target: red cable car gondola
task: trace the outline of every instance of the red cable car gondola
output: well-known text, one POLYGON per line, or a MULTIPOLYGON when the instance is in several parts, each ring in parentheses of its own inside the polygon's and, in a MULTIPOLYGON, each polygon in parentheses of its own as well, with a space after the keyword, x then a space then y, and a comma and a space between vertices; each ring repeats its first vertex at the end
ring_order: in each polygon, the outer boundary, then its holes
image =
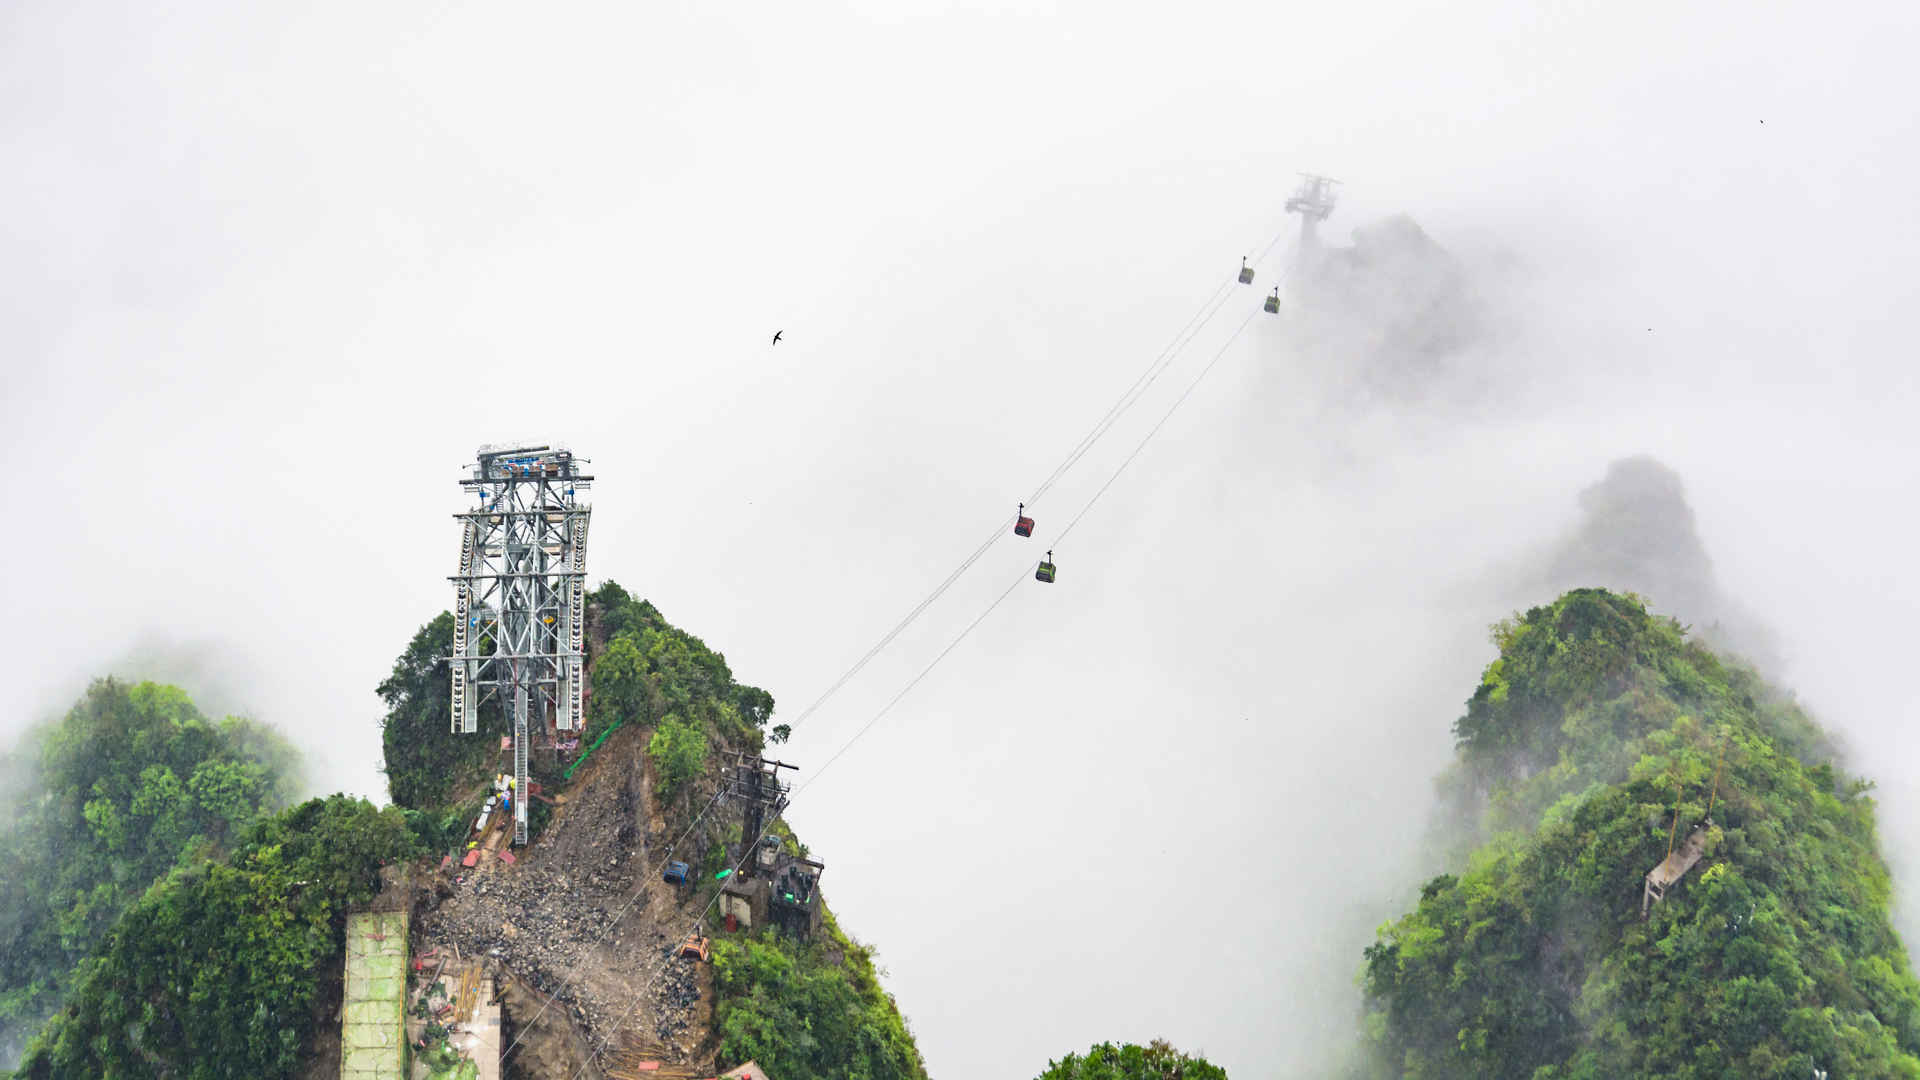
POLYGON ((1015 535, 1023 537, 1030 537, 1034 527, 1034 520, 1030 517, 1024 515, 1024 503, 1020 503, 1014 530, 1015 535))

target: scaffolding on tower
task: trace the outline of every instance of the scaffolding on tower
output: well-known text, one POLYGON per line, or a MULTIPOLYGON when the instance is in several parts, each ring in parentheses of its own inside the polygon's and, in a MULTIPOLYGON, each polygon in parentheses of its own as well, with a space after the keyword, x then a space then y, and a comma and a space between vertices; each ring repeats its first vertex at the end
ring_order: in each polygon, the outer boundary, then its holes
POLYGON ((531 733, 537 727, 549 742, 583 727, 585 553, 591 507, 580 499, 593 478, 578 471, 583 461, 562 447, 481 447, 469 478, 460 481, 478 505, 457 515, 462 531, 459 572, 451 577, 456 590, 454 639, 451 660, 451 725, 454 733, 476 733, 480 705, 495 699, 512 713, 515 786, 513 794, 514 843, 527 843, 528 759, 531 733))

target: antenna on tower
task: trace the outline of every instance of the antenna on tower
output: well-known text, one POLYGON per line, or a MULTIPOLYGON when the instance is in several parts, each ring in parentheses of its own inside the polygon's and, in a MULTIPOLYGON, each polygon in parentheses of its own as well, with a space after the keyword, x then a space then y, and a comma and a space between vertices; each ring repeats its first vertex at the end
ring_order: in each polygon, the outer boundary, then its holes
POLYGON ((479 706, 495 697, 512 710, 515 787, 511 792, 516 845, 527 843, 528 757, 532 713, 544 736, 583 728, 583 660, 585 552, 591 507, 578 498, 594 478, 578 471, 582 460, 563 447, 533 446, 481 446, 469 478, 460 481, 479 505, 455 516, 463 525, 458 574, 452 576, 456 591, 454 638, 451 659, 451 725, 454 732, 475 733, 479 706))
POLYGON ((1338 181, 1324 176, 1302 173, 1302 182, 1285 204, 1285 211, 1302 215, 1299 251, 1303 255, 1317 246, 1317 225, 1331 215, 1336 205, 1338 181))

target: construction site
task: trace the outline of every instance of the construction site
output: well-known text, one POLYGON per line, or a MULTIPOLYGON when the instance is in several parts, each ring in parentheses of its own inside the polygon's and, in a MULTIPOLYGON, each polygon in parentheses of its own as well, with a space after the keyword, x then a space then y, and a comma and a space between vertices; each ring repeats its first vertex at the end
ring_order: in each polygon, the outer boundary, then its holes
MULTIPOLYGON (((751 1062, 724 1073, 715 1070, 714 992, 709 941, 714 936, 769 925, 818 928, 820 905, 798 905, 812 917, 781 915, 797 905, 771 900, 774 866, 814 897, 820 865, 761 846, 755 869, 715 881, 669 880, 657 867, 675 865, 667 815, 650 812, 653 782, 640 730, 616 732, 579 774, 542 833, 516 857, 506 815, 494 815, 460 860, 444 855, 432 870, 382 895, 394 912, 354 915, 349 925, 338 1076, 345 1080, 397 1077, 601 1077, 624 1080, 764 1075, 751 1062), (709 907, 721 914, 698 934, 687 931, 709 907), (404 1012, 404 1038, 395 1038, 404 1012)), ((687 849, 709 849, 741 816, 717 811, 683 840, 687 849)))
POLYGON ((378 899, 349 918, 338 1014, 339 1052, 322 1054, 305 1075, 353 1080, 532 1077, 681 1080, 766 1076, 752 1060, 718 1071, 712 938, 766 928, 802 942, 822 929, 821 862, 786 848, 776 829, 795 766, 761 757, 756 746, 713 745, 708 772, 662 800, 643 725, 605 724, 587 744, 589 659, 606 641, 584 589, 589 481, 569 451, 536 446, 481 450, 465 487, 477 506, 458 515, 461 540, 455 587, 455 631, 447 664, 453 739, 481 740, 489 774, 452 801, 481 807, 449 849, 421 867, 392 867, 378 899), (548 793, 543 772, 564 777, 565 792, 548 793), (496 742, 482 716, 511 725, 496 742))

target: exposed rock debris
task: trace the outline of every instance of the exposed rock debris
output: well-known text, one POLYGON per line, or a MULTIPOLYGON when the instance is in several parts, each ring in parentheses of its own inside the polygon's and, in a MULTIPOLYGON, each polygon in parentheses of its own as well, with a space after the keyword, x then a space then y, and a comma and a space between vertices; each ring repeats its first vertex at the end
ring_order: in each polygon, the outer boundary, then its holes
POLYGON ((676 955, 702 896, 683 896, 651 876, 670 839, 660 823, 648 821, 650 779, 638 730, 616 732, 570 787, 567 802, 515 865, 487 858, 474 868, 443 874, 417 918, 424 944, 456 947, 463 956, 485 956, 507 980, 524 984, 506 999, 508 1042, 524 1044, 508 1055, 508 1076, 542 1074, 559 1062, 617 1051, 639 1045, 675 1063, 711 1061, 712 979, 708 965, 676 955), (524 1053, 530 1059, 518 1070, 513 1060, 524 1053))

